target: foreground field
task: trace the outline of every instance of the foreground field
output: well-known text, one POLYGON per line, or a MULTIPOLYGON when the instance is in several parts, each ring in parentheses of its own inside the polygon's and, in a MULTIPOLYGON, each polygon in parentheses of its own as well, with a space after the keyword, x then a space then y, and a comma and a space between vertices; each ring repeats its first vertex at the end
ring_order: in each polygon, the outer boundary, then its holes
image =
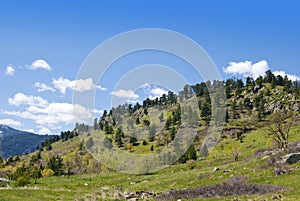
POLYGON ((119 173, 99 174, 64 177, 53 177, 40 179, 38 183, 24 188, 2 188, 0 192, 0 200, 114 200, 118 198, 118 194, 122 194, 125 192, 145 191, 157 193, 162 193, 172 189, 194 188, 200 186, 214 185, 233 177, 240 176, 249 177, 247 183, 255 183, 284 186, 287 192, 279 192, 263 195, 246 195, 221 198, 209 198, 200 200, 233 200, 234 197, 238 197, 242 200, 246 200, 252 198, 257 198, 269 200, 280 194, 287 201, 292 201, 299 200, 300 191, 299 186, 300 173, 299 169, 285 175, 275 176, 272 170, 255 169, 259 165, 254 161, 245 165, 243 162, 219 166, 220 170, 229 170, 229 173, 222 173, 224 171, 212 172, 213 167, 203 167, 210 164, 199 163, 195 169, 190 170, 184 165, 173 166, 158 173, 150 175, 144 175, 138 176, 119 173))
MULTIPOLYGON (((221 184, 222 188, 229 188, 235 185, 240 186, 250 184, 258 184, 274 186, 278 186, 283 190, 277 190, 270 193, 259 195, 236 195, 221 197, 217 191, 214 195, 202 194, 189 196, 198 198, 182 199, 183 200, 226 200, 230 201, 235 200, 271 200, 275 199, 289 201, 300 200, 300 175, 299 162, 292 165, 284 165, 280 168, 287 170, 287 174, 277 175, 274 174, 274 168, 270 162, 272 158, 257 154, 262 152, 268 147, 269 141, 266 137, 266 129, 261 129, 247 134, 242 144, 234 139, 226 139, 221 141, 212 151, 206 159, 199 160, 191 165, 190 163, 177 165, 173 165, 165 169, 155 173, 147 175, 132 175, 114 172, 108 172, 97 174, 91 174, 42 178, 38 180, 37 184, 31 184, 26 187, 2 187, 0 191, 0 200, 97 200, 124 200, 127 194, 139 192, 147 192, 152 195, 166 195, 171 190, 182 190, 195 189, 205 186, 212 186, 221 184), (239 161, 234 161, 232 153, 233 147, 239 148, 239 161)), ((300 137, 300 126, 296 126, 291 131, 291 142, 299 143, 300 137)), ((175 200, 182 198, 179 191, 173 191, 173 196, 164 196, 170 200, 175 200)), ((149 196, 147 200, 154 200, 154 197, 149 196)))

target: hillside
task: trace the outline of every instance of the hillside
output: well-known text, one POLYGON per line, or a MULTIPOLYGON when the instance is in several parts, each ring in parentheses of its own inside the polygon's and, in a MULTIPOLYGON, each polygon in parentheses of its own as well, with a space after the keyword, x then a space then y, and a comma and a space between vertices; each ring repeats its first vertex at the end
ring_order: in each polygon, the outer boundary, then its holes
POLYGON ((41 145, 41 142, 45 141, 50 136, 46 135, 38 135, 33 133, 17 130, 6 125, 0 125, 0 157, 6 159, 13 156, 18 155, 22 155, 34 152, 34 150, 35 152, 37 147, 41 145))
MULTIPOLYGON (((5 177, 18 182, 18 178, 28 178, 23 185, 29 186, 27 192, 33 200, 110 200, 139 199, 143 196, 150 200, 178 200, 239 200, 297 200, 300 194, 299 187, 300 172, 299 163, 300 143, 300 88, 298 83, 279 76, 275 77, 270 71, 265 76, 255 79, 247 78, 245 83, 241 80, 232 79, 203 83, 185 87, 178 95, 171 92, 153 100, 147 99, 135 105, 127 104, 111 109, 95 120, 93 127, 81 124, 76 125, 73 131, 66 131, 43 142, 39 151, 23 157, 19 160, 1 161, 0 177, 5 177), (118 150, 126 154, 135 154, 147 159, 134 166, 128 171, 125 166, 133 163, 128 158, 116 157, 113 152, 106 152, 102 150, 118 150), (178 138, 187 136, 196 131, 192 142, 186 151, 182 151, 184 144, 178 138), (149 167, 147 156, 151 155, 162 156, 163 160, 154 161, 159 170, 149 167), (193 108, 189 100, 191 93, 196 97, 197 109, 193 108), (222 112, 213 112, 214 110, 222 111, 218 105, 223 99, 226 109, 222 112), (218 86, 224 87, 225 100, 217 91, 218 86), (54 177, 64 174, 68 177, 54 177), (211 136, 209 132, 219 134, 211 136), (290 159, 288 154, 295 154, 290 159), (105 163, 101 165, 96 159, 105 163), (225 121, 219 123, 218 118, 225 121), (131 174, 122 173, 118 171, 126 172, 131 174), (168 153, 163 155, 166 149, 168 153), (182 103, 186 103, 183 108, 182 103)), ((1 196, 11 200, 23 200, 24 188, 8 188, 0 191, 1 196)))
MULTIPOLYGON (((287 201, 294 201, 298 200, 300 192, 298 187, 299 185, 300 174, 299 163, 291 165, 282 165, 280 168, 288 171, 288 173, 277 176, 274 174, 275 166, 270 162, 275 158, 267 155, 272 153, 272 149, 266 136, 266 128, 263 128, 258 131, 247 132, 245 140, 243 144, 233 138, 227 139, 218 144, 213 152, 205 159, 197 160, 195 164, 190 163, 173 165, 165 169, 155 173, 147 175, 131 175, 112 171, 108 171, 104 166, 98 174, 83 174, 66 177, 44 177, 38 180, 37 184, 32 183, 27 186, 25 195, 24 192, 25 188, 3 188, 0 192, 1 197, 7 200, 26 200, 27 196, 32 200, 124 200, 130 193, 145 192, 148 194, 158 194, 171 197, 169 200, 176 200, 184 197, 174 191, 173 196, 171 189, 180 191, 184 194, 184 189, 195 189, 201 187, 214 186, 220 184, 224 186, 217 186, 222 189, 226 186, 227 193, 236 184, 255 184, 277 186, 282 186, 289 190, 278 190, 267 193, 252 195, 228 195, 221 198, 212 194, 205 198, 196 198, 192 200, 202 200, 215 201, 222 200, 226 201, 241 200, 272 200, 277 197, 287 201), (232 153, 232 146, 239 145, 240 153, 240 159, 236 162, 232 153)), ((57 153, 69 150, 75 151, 79 149, 80 142, 77 137, 68 141, 62 142, 57 142, 53 144, 53 149, 58 149, 57 153)), ((300 142, 300 126, 292 127, 291 142, 300 142)), ((46 159, 49 155, 54 154, 53 150, 42 152, 42 158, 46 159)), ((26 157, 22 160, 29 160, 30 157, 26 157)), ((151 196, 146 200, 154 200, 151 196)), ((69 155, 73 151, 67 151, 69 155)), ((208 196, 205 192, 202 196, 208 196)))

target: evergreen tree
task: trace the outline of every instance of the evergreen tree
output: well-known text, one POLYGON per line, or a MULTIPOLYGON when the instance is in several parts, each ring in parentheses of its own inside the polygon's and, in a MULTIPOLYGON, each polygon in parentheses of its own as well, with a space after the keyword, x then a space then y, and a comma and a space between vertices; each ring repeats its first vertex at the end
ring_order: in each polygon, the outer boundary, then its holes
POLYGON ((133 133, 130 137, 129 143, 130 143, 134 146, 138 145, 137 144, 136 141, 137 143, 137 138, 135 133, 133 133))
POLYGON ((244 107, 249 110, 252 110, 253 108, 250 98, 246 97, 248 98, 244 98, 244 107))
POLYGON ((267 70, 265 73, 264 82, 268 83, 272 83, 275 79, 275 75, 273 74, 271 70, 267 70))
POLYGON ((211 110, 210 106, 206 101, 203 105, 202 103, 201 114, 202 117, 207 117, 211 114, 211 110))
POLYGON ((150 121, 145 119, 146 120, 143 120, 144 125, 146 126, 150 126, 150 121))
POLYGON ((170 135, 172 142, 175 138, 176 132, 176 130, 173 126, 170 131, 170 135))
POLYGON ((254 86, 254 82, 253 78, 248 76, 246 79, 246 86, 252 86, 250 87, 254 86))
POLYGON ((171 126, 172 118, 170 117, 168 117, 165 123, 165 129, 168 130, 169 130, 170 126, 171 126))
POLYGON ((283 86, 284 84, 284 80, 282 76, 281 75, 277 75, 277 79, 275 80, 277 80, 276 85, 283 86))
POLYGON ((189 147, 189 148, 184 154, 178 161, 180 163, 185 163, 189 160, 197 160, 197 153, 195 148, 193 144, 189 147))
POLYGON ((54 171, 54 175, 57 176, 62 175, 63 173, 63 169, 62 171, 63 166, 63 162, 62 164, 63 158, 62 160, 61 156, 55 155, 53 155, 50 159, 48 163, 47 164, 48 168, 54 171))
POLYGON ((152 144, 150 149, 152 153, 154 150, 154 146, 152 144))
POLYGON ((122 130, 119 128, 118 128, 115 135, 115 142, 116 142, 118 147, 122 147, 123 145, 124 144, 122 139, 124 138, 124 134, 122 130))
POLYGON ((230 99, 231 97, 231 87, 230 86, 226 86, 225 89, 226 99, 230 99))
POLYGON ((34 179, 34 183, 37 183, 37 180, 42 177, 42 171, 41 166, 37 166, 35 165, 34 167, 34 165, 30 167, 30 177, 34 179))

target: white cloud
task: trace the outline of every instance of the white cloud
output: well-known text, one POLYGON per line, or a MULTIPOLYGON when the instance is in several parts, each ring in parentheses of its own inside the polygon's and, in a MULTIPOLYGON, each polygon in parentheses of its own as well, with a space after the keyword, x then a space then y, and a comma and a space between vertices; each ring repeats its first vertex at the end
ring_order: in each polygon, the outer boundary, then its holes
POLYGON ((67 89, 69 88, 69 89, 80 92, 87 91, 91 90, 96 89, 103 91, 107 89, 100 86, 94 84, 92 78, 83 79, 73 80, 66 79, 62 77, 57 78, 59 79, 53 79, 52 83, 56 89, 57 89, 63 94, 65 94, 67 89))
POLYGON ((21 129, 24 131, 32 133, 34 133, 36 132, 32 129, 21 129))
POLYGON ((32 105, 43 106, 48 104, 48 101, 38 96, 33 96, 31 95, 29 96, 22 93, 16 93, 13 98, 10 98, 8 99, 9 105, 17 106, 24 105, 32 105))
POLYGON ((6 75, 10 75, 10 76, 14 75, 15 70, 12 65, 8 65, 6 68, 6 75))
POLYGON ((97 85, 96 88, 101 91, 106 91, 107 89, 106 88, 99 85, 97 85))
POLYGON ((300 80, 300 78, 298 76, 286 73, 285 71, 275 71, 273 72, 275 76, 279 75, 282 76, 284 78, 286 75, 290 80, 295 81, 300 80))
POLYGON ((42 59, 38 59, 34 61, 29 68, 32 69, 40 69, 38 68, 44 69, 50 71, 52 70, 51 66, 44 60, 42 59))
POLYGON ((2 124, 12 126, 21 126, 21 123, 18 121, 11 119, 0 119, 0 124, 2 124))
MULTIPOLYGON (((262 60, 258 62, 253 64, 252 63, 251 61, 237 62, 229 62, 229 67, 228 65, 225 69, 224 67, 223 70, 226 74, 236 74, 241 75, 245 77, 250 76, 256 79, 256 78, 260 76, 264 76, 266 71, 270 69, 267 62, 268 61, 262 60)), ((283 71, 278 70, 273 72, 275 76, 280 75, 283 77, 286 75, 287 75, 287 77, 293 81, 298 80, 300 80, 298 76, 290 74, 288 74, 284 71, 283 71)))
POLYGON ((164 94, 168 94, 168 91, 165 90, 161 88, 154 88, 152 89, 151 89, 149 94, 148 97, 149 99, 153 99, 152 100, 160 97, 164 94))
POLYGON ((99 114, 101 117, 104 111, 102 110, 93 109, 95 110, 93 111, 95 114, 99 114))
POLYGON ((160 97, 164 94, 168 94, 168 91, 163 88, 158 86, 158 85, 146 83, 144 83, 144 84, 140 86, 140 87, 144 89, 144 93, 146 94, 149 99, 154 99, 158 97, 160 97))
POLYGON ((44 135, 48 134, 52 134, 50 130, 49 129, 45 127, 41 127, 41 128, 38 132, 38 134, 44 135))
POLYGON ((54 91, 56 90, 51 87, 46 85, 46 84, 38 82, 37 81, 34 85, 35 89, 36 87, 38 92, 49 91, 56 92, 54 91))
POLYGON ((56 89, 60 90, 61 93, 64 94, 66 93, 66 89, 69 88, 74 88, 75 84, 74 81, 71 81, 67 79, 65 79, 62 77, 60 77, 60 78, 56 80, 57 79, 53 79, 52 83, 56 89))
POLYGON ((269 67, 267 61, 263 60, 253 64, 252 63, 251 61, 237 62, 229 62, 229 67, 228 65, 225 69, 224 67, 223 70, 226 74, 236 74, 241 75, 245 77, 250 76, 254 78, 256 78, 260 76, 260 75, 263 76, 268 69, 269 71, 269 67))
POLYGON ((53 128, 58 126, 61 124, 74 124, 74 118, 73 105, 69 103, 52 103, 44 107, 33 106, 29 106, 23 111, 7 111, 4 113, 11 115, 17 116, 26 119, 34 120, 36 124, 40 125, 47 126, 50 128, 53 128))
POLYGON ((100 114, 104 111, 100 110, 87 108, 78 104, 74 105, 70 103, 58 102, 48 103, 48 101, 38 96, 29 96, 21 93, 17 93, 14 97, 9 99, 10 105, 17 106, 23 105, 25 108, 21 110, 17 111, 4 111, 5 114, 16 116, 25 119, 33 120, 40 128, 44 127, 50 129, 55 129, 59 128, 63 124, 67 125, 72 124, 73 126, 76 122, 89 124, 93 121, 95 114, 100 114))
POLYGON ((118 98, 131 99, 138 99, 139 97, 138 95, 133 92, 135 91, 129 90, 125 90, 122 89, 118 90, 111 92, 112 95, 118 97, 118 98))
POLYGON ((165 90, 161 88, 158 87, 156 88, 151 89, 151 94, 153 94, 155 96, 160 97, 164 94, 168 94, 168 91, 165 90))

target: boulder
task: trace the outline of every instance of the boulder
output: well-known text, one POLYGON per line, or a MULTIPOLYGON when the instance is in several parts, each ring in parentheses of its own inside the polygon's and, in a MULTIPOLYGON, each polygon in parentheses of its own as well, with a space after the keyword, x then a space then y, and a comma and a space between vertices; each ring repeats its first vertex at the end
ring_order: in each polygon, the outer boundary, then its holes
POLYGON ((283 163, 286 164, 294 164, 300 161, 300 153, 292 153, 290 154, 286 154, 288 155, 284 156, 283 163))
POLYGON ((275 171, 274 169, 274 174, 278 176, 279 175, 285 174, 288 172, 286 170, 282 169, 276 169, 275 171))
POLYGON ((0 178, 0 182, 9 182, 11 181, 4 178, 0 178))
POLYGON ((264 160, 265 159, 270 158, 270 156, 264 156, 262 159, 264 160))
POLYGON ((130 199, 135 197, 133 193, 130 193, 124 192, 124 198, 126 199, 130 199))
POLYGON ((220 170, 218 167, 215 167, 213 170, 213 172, 216 172, 220 170))

